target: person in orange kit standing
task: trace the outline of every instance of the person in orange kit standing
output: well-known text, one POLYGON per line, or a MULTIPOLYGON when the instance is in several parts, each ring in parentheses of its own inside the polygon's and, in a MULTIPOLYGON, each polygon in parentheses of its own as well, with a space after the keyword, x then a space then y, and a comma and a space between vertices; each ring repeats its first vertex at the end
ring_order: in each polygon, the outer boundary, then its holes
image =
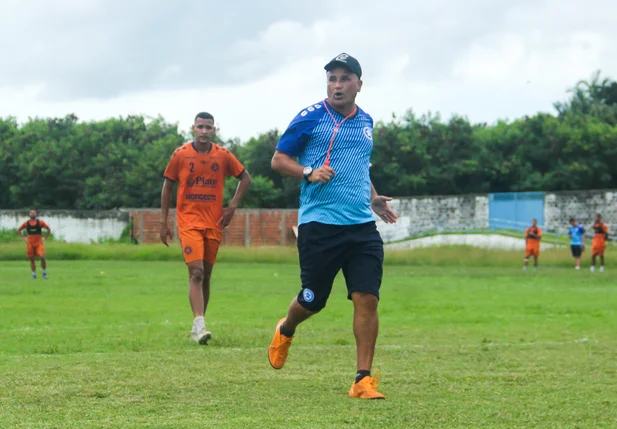
POLYGON ((49 237, 51 230, 47 223, 37 218, 37 213, 34 209, 29 211, 29 220, 23 223, 18 229, 18 233, 27 245, 27 259, 29 257, 33 280, 37 278, 36 269, 36 258, 40 258, 43 278, 48 279, 46 268, 47 266, 45 256, 44 242, 49 237), (26 230, 27 236, 23 236, 23 230, 26 230), (45 236, 43 236, 43 230, 47 230, 45 236))

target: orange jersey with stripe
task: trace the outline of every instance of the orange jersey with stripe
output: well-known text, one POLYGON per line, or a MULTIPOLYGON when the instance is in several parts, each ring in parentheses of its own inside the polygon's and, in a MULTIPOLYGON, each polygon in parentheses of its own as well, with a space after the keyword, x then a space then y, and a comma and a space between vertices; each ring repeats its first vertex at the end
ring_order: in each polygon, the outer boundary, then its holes
POLYGON ((530 227, 526 229, 525 235, 527 248, 535 248, 539 247, 540 243, 540 239, 542 236, 542 232, 541 228, 537 227, 530 227))
POLYGON ((593 229, 595 233, 593 238, 592 245, 595 246, 603 246, 606 244, 606 240, 608 233, 608 228, 606 224, 601 222, 598 222, 593 225, 593 229))
POLYGON ((222 215, 223 204, 224 182, 226 176, 233 176, 237 177, 244 171, 244 167, 229 150, 212 142, 209 153, 198 153, 192 141, 188 142, 174 151, 164 173, 165 178, 178 183, 176 208, 178 229, 221 229, 217 223, 222 215))
POLYGON ((36 220, 29 220, 25 222, 20 226, 18 230, 21 233, 25 228, 28 234, 27 236, 28 244, 32 245, 42 243, 42 229, 50 230, 49 226, 43 221, 34 219, 36 220))

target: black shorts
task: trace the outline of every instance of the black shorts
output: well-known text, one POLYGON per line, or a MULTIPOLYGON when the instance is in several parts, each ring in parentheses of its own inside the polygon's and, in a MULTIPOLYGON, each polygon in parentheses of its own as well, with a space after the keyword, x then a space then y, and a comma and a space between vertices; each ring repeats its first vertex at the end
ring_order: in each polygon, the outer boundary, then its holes
POLYGON ((573 257, 580 257, 582 253, 582 246, 580 245, 571 245, 571 253, 573 257))
POLYGON ((298 295, 297 301, 309 311, 316 311, 324 308, 333 286, 333 282, 338 272, 342 269, 346 282, 349 300, 354 291, 369 293, 379 298, 379 290, 382 282, 384 253, 383 242, 374 222, 347 226, 331 225, 313 222, 298 226, 298 247, 301 272, 302 290, 298 295))

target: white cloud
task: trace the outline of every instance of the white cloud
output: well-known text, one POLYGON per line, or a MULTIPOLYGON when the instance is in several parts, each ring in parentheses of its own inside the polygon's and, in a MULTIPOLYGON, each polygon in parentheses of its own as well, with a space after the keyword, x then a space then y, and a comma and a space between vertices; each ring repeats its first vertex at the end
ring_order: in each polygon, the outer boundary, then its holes
POLYGON ((392 113, 401 114, 411 107, 417 113, 440 111, 445 119, 454 113, 466 115, 474 121, 491 122, 499 118, 514 118, 552 109, 552 102, 566 98, 565 91, 579 80, 589 78, 596 69, 613 78, 617 78, 617 28, 614 24, 617 3, 606 0, 520 0, 515 3, 503 0, 449 0, 407 2, 356 0, 354 9, 343 3, 324 2, 294 3, 271 0, 268 9, 253 2, 239 3, 233 9, 220 5, 195 7, 183 0, 173 7, 163 0, 138 1, 122 6, 107 6, 102 2, 65 1, 52 3, 29 1, 0 4, 0 48, 12 62, 0 70, 0 116, 15 116, 23 121, 29 116, 63 116, 71 112, 85 120, 131 114, 162 115, 171 122, 179 122, 183 130, 187 130, 196 112, 207 109, 217 118, 223 136, 246 139, 273 128, 283 129, 300 109, 326 96, 323 64, 342 51, 356 56, 362 64, 365 84, 357 102, 377 120, 389 120, 392 113), (31 22, 28 32, 23 31, 23 22, 31 22))

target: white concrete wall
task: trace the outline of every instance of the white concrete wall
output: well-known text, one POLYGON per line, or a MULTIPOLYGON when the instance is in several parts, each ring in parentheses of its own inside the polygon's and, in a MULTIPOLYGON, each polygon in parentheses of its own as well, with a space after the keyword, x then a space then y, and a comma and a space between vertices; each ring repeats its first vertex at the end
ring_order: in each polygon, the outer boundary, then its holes
MULTIPOLYGON (((386 224, 377 218, 377 226, 385 243, 403 240, 428 232, 484 230, 489 228, 489 201, 487 195, 464 195, 460 196, 411 197, 394 199, 390 204, 399 216, 397 224, 386 224)), ((545 229, 567 234, 568 220, 572 215, 589 229, 593 223, 593 215, 599 211, 613 233, 617 232, 617 189, 596 191, 558 192, 545 194, 545 229)), ((83 211, 41 210, 38 216, 47 222, 51 227, 55 237, 68 242, 90 243, 107 238, 118 239, 129 221, 129 210, 117 211, 83 211)), ((27 211, 0 210, 0 229, 15 229, 27 219, 27 211)))
MULTIPOLYGON (((121 235, 122 231, 129 224, 129 213, 119 211, 84 211, 40 210, 37 217, 46 222, 50 227, 55 238, 66 242, 83 243, 97 242, 102 239, 112 238, 117 240, 121 235)), ((19 226, 28 219, 28 211, 0 210, 0 229, 16 231, 19 226)))
MULTIPOLYGON (((428 232, 478 230, 489 229, 489 206, 488 195, 464 195, 462 196, 410 197, 393 200, 390 204, 399 216, 397 224, 386 224, 378 219, 377 225, 385 243, 407 239, 428 232)), ((548 231, 555 231, 561 234, 567 234, 569 217, 574 217, 588 229, 593 225, 594 213, 602 213, 604 222, 609 225, 609 231, 617 232, 617 190, 589 191, 545 193, 544 216, 544 228, 548 231)))
POLYGON ((489 225, 489 210, 488 195, 464 195, 460 196, 403 198, 393 200, 390 205, 399 216, 397 224, 386 224, 378 218, 377 226, 385 242, 397 241, 406 239, 427 231, 456 231, 488 229, 489 225))
POLYGON ((600 190, 596 191, 582 191, 545 193, 544 219, 545 229, 558 231, 566 234, 569 227, 569 219, 573 217, 588 229, 593 225, 595 212, 603 215, 603 221, 609 225, 609 233, 611 229, 615 234, 615 228, 617 225, 617 190, 600 190))

